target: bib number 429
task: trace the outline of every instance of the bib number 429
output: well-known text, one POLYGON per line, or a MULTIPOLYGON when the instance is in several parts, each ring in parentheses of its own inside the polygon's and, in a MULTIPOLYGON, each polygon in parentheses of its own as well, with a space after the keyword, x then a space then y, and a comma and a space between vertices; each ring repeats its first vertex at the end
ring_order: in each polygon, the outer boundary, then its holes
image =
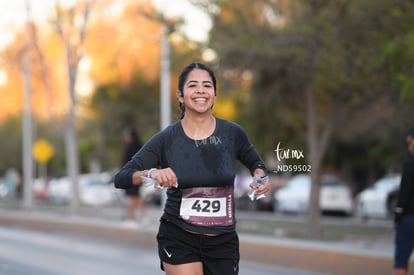
POLYGON ((220 211, 221 205, 219 200, 197 200, 199 199, 195 200, 191 208, 192 209, 198 212, 211 213, 216 213, 220 211))
POLYGON ((224 226, 233 225, 234 222, 233 217, 233 191, 232 187, 227 188, 223 187, 216 187, 204 188, 200 187, 198 188, 194 188, 184 189, 180 207, 180 217, 188 223, 200 226, 224 226))

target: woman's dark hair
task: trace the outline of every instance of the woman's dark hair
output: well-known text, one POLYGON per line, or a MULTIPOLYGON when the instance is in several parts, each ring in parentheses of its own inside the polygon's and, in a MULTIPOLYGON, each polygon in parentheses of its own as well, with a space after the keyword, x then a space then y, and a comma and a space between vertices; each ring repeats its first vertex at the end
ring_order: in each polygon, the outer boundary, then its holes
MULTIPOLYGON (((199 69, 207 71, 211 78, 213 83, 213 87, 216 95, 216 79, 213 71, 207 66, 199 62, 194 62, 185 67, 181 72, 179 76, 178 83, 178 89, 181 97, 182 96, 183 96, 184 85, 190 72, 195 69, 199 69)), ((179 102, 179 107, 181 111, 181 119, 184 117, 185 107, 183 103, 179 102)))

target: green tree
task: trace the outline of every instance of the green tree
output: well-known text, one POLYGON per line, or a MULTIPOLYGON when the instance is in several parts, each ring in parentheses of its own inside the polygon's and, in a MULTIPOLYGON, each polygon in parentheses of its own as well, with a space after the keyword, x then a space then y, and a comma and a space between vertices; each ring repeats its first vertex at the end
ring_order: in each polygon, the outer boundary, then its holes
POLYGON ((65 145, 66 151, 67 171, 72 183, 72 191, 70 203, 72 213, 78 212, 80 203, 79 194, 78 178, 79 170, 79 156, 78 139, 75 127, 76 121, 76 117, 77 95, 75 91, 75 87, 77 82, 79 64, 84 55, 86 31, 91 6, 90 2, 86 1, 77 3, 68 9, 62 8, 59 4, 55 4, 56 16, 53 22, 56 32, 60 39, 64 49, 66 60, 66 64, 68 84, 67 89, 70 100, 70 104, 65 127, 65 145))
MULTIPOLYGON (((152 8, 140 3, 130 3, 125 9, 123 14, 114 21, 122 23, 122 32, 120 32, 117 24, 107 20, 101 24, 95 24, 96 32, 91 33, 94 39, 90 44, 92 68, 92 76, 97 86, 90 100, 86 105, 92 114, 84 131, 85 137, 92 136, 92 139, 87 139, 82 142, 85 153, 88 152, 103 163, 104 169, 118 167, 120 163, 120 153, 123 142, 123 130, 134 126, 139 132, 143 143, 160 129, 160 62, 159 58, 162 18, 152 8), (103 26, 106 30, 103 35, 101 31, 103 26), (107 46, 110 42, 112 46, 107 46)), ((173 18, 171 24, 178 26, 172 29, 170 34, 171 56, 171 103, 173 112, 172 117, 173 122, 179 118, 178 105, 176 99, 176 95, 178 74, 185 65, 196 60, 201 60, 202 45, 188 40, 178 29, 181 20, 173 18)))
POLYGON ((211 36, 211 47, 218 53, 220 66, 227 69, 251 71, 253 76, 250 107, 246 114, 252 118, 249 127, 250 131, 261 136, 254 138, 263 142, 262 146, 269 148, 275 147, 275 139, 286 133, 285 138, 295 146, 306 143, 306 160, 312 167, 312 187, 309 214, 310 235, 315 236, 320 235, 319 190, 319 178, 323 170, 323 162, 333 137, 346 141, 364 138, 368 140, 380 139, 388 129, 382 126, 395 122, 395 115, 400 94, 405 96, 404 88, 409 87, 412 63, 402 61, 408 58, 411 62, 410 51, 401 51, 402 45, 413 48, 407 42, 411 36, 412 31, 409 27, 414 19, 411 15, 414 5, 411 1, 375 1, 371 0, 357 1, 333 1, 323 0, 301 1, 280 1, 262 0, 253 2, 249 1, 220 1, 220 12, 214 16, 214 26, 211 36), (391 51, 389 43, 406 36, 405 43, 398 43, 399 47, 394 47, 400 50, 391 51), (394 70, 390 64, 395 64, 395 56, 399 57, 394 70))
POLYGON ((159 100, 158 93, 159 87, 158 83, 150 82, 137 76, 132 81, 130 86, 121 88, 120 84, 116 83, 99 87, 95 92, 91 102, 91 107, 94 111, 94 121, 98 127, 100 135, 105 138, 102 143, 106 146, 97 150, 103 150, 116 162, 111 162, 112 167, 118 167, 120 163, 120 152, 123 142, 123 131, 128 128, 136 128, 139 132, 143 141, 159 129, 159 111, 158 104, 159 100))
POLYGON ((9 167, 13 167, 17 168, 21 173, 22 169, 22 133, 22 119, 20 116, 16 116, 10 118, 3 123, 0 127, 0 155, 4 157, 2 159, 0 162, 0 178, 9 167))

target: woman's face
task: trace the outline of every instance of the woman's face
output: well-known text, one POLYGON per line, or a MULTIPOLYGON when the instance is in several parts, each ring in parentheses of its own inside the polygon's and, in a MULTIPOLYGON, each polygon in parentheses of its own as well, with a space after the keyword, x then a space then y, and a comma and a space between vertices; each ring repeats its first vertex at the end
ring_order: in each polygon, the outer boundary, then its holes
POLYGON ((183 96, 179 98, 185 103, 186 112, 195 112, 200 113, 211 112, 212 107, 215 101, 215 92, 212 79, 207 71, 200 69, 193 69, 188 75, 183 88, 183 96))

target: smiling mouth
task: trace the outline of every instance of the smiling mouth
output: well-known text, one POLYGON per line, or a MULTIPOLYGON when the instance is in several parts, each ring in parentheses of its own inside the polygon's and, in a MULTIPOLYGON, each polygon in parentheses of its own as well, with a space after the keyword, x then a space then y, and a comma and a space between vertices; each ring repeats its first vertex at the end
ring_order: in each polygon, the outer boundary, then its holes
POLYGON ((207 102, 207 99, 205 98, 197 98, 195 99, 194 100, 194 101, 203 103, 207 102))

